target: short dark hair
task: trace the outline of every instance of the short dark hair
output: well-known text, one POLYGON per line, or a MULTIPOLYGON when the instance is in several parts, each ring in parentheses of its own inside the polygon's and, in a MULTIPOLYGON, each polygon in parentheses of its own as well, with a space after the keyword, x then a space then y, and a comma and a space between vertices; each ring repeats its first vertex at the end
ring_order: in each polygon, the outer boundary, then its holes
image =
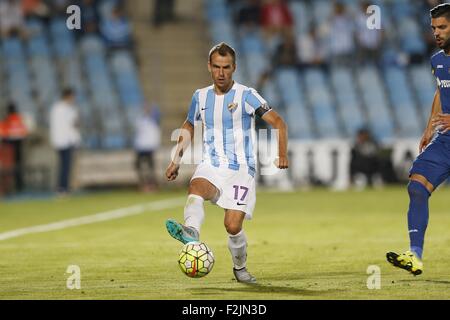
POLYGON ((430 10, 430 14, 431 18, 438 18, 443 16, 448 20, 450 20, 450 3, 445 3, 436 6, 430 10))
POLYGON ((209 57, 208 61, 211 62, 212 55, 217 52, 218 54, 222 56, 231 55, 233 60, 233 64, 237 63, 236 62, 236 55, 235 51, 231 46, 224 42, 222 42, 212 47, 209 53, 209 57))
POLYGON ((17 108, 14 102, 9 102, 8 106, 7 107, 7 113, 8 115, 12 114, 17 113, 17 108))
POLYGON ((71 88, 64 88, 62 92, 62 96, 63 98, 67 98, 73 96, 74 94, 74 90, 71 88))

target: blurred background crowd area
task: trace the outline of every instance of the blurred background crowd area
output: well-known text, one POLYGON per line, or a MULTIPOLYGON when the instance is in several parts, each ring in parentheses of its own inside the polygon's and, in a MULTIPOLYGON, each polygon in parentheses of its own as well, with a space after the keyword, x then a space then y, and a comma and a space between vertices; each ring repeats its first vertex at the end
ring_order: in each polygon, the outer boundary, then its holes
MULTIPOLYGON (((74 89, 80 120, 81 148, 94 164, 91 172, 107 165, 106 154, 122 154, 121 162, 131 163, 131 151, 135 149, 136 121, 142 114, 143 109, 153 109, 152 115, 160 126, 162 145, 156 167, 162 172, 173 144, 172 132, 184 121, 193 91, 211 83, 206 67, 208 50, 214 44, 225 40, 237 50, 236 80, 257 89, 286 119, 291 141, 319 141, 340 139, 356 144, 362 128, 378 146, 389 147, 400 139, 418 139, 426 125, 436 85, 430 70, 429 58, 436 49, 430 26, 429 10, 443 1, 423 0, 375 0, 369 1, 347 0, 182 0, 78 0, 0 0, 0 117, 6 119, 8 106, 13 104, 23 118, 27 131, 24 140, 25 168, 48 168, 36 171, 42 181, 50 180, 52 168, 57 166, 56 157, 52 158, 48 133, 50 109, 61 97, 61 92, 66 88, 74 89), (77 5, 81 10, 81 30, 69 30, 67 23, 73 12, 66 9, 71 5, 77 5), (368 10, 371 4, 380 9, 380 29, 369 29, 367 22, 375 12, 368 10), (94 158, 95 152, 103 152, 101 157, 94 158)), ((8 138, 7 130, 1 130, 3 140, 8 138)), ((3 155, 3 168, 7 167, 7 155, 3 155)))
POLYGON ((436 49, 430 26, 429 10, 440 1, 320 1, 256 1, 217 1, 207 1, 206 15, 211 27, 211 35, 214 42, 224 39, 235 45, 240 53, 238 64, 242 66, 239 76, 243 81, 259 88, 267 99, 280 108, 288 121, 291 137, 295 139, 351 138, 361 126, 370 128, 376 138, 386 143, 396 138, 406 138, 420 135, 428 118, 430 105, 435 89, 435 83, 430 71, 429 58, 436 49), (369 5, 377 5, 380 10, 380 29, 369 29, 367 24, 373 11, 368 11, 369 5))
POLYGON ((133 42, 132 29, 122 1, 98 1, 90 0, 70 1, 58 0, 52 1, 2 0, 0 4, 1 49, 0 56, 0 105, 5 106, 9 101, 13 101, 24 116, 31 130, 37 130, 48 127, 50 106, 59 99, 63 88, 69 87, 75 90, 81 119, 84 146, 90 148, 126 148, 130 130, 128 118, 134 117, 133 111, 143 103, 143 96, 133 51, 133 42), (66 9, 72 4, 78 5, 81 10, 81 30, 69 30, 67 23, 69 16, 66 9))

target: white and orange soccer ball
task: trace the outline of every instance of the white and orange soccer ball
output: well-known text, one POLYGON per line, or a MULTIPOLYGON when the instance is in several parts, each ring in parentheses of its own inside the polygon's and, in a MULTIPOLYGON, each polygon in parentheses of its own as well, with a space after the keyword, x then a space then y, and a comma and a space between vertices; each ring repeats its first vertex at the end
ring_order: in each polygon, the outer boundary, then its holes
POLYGON ((205 243, 201 242, 189 242, 184 245, 181 250, 179 255, 178 264, 182 272, 188 276, 194 278, 198 278, 206 276, 212 269, 215 261, 213 253, 209 247, 205 243))

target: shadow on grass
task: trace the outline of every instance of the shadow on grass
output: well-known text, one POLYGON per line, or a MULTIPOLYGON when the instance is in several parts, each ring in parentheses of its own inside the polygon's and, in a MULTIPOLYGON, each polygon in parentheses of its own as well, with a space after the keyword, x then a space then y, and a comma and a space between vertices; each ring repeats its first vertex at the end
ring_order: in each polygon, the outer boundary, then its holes
POLYGON ((232 288, 228 287, 208 287, 194 288, 190 289, 192 295, 222 295, 225 293, 251 293, 274 294, 285 294, 299 296, 310 296, 333 295, 339 292, 342 292, 346 290, 331 289, 323 290, 318 290, 304 289, 287 286, 278 286, 258 284, 241 284, 236 283, 236 287, 232 288))

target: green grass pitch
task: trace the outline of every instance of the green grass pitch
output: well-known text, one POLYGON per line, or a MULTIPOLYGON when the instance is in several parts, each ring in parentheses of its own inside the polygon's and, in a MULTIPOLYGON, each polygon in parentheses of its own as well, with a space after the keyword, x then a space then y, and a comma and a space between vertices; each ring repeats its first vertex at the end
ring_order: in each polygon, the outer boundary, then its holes
MULTIPOLYGON (((424 273, 416 278, 403 270, 394 268, 385 261, 386 251, 404 251, 408 246, 406 215, 408 200, 405 186, 380 190, 333 192, 323 189, 285 193, 259 191, 253 220, 245 222, 244 227, 249 241, 248 268, 260 281, 256 286, 243 285, 233 280, 231 260, 227 246, 227 237, 223 224, 223 210, 208 204, 201 237, 214 251, 216 261, 212 272, 204 278, 192 279, 182 274, 177 265, 177 258, 181 245, 167 234, 163 223, 170 217, 181 220, 183 215, 183 201, 179 207, 147 212, 119 219, 72 227, 61 230, 30 234, 0 241, 0 299, 193 299, 197 300, 216 299, 285 299, 450 299, 450 211, 449 206, 450 188, 441 188, 430 199, 430 222, 425 240, 424 273), (78 265, 81 271, 81 289, 69 290, 66 286, 68 265, 78 265), (381 274, 381 289, 367 289, 368 269, 372 265, 379 266, 381 274)), ((86 216, 115 209, 158 200, 185 197, 185 192, 163 192, 152 196, 131 192, 109 192, 76 196, 66 199, 0 203, 0 234, 13 230, 86 216)))

